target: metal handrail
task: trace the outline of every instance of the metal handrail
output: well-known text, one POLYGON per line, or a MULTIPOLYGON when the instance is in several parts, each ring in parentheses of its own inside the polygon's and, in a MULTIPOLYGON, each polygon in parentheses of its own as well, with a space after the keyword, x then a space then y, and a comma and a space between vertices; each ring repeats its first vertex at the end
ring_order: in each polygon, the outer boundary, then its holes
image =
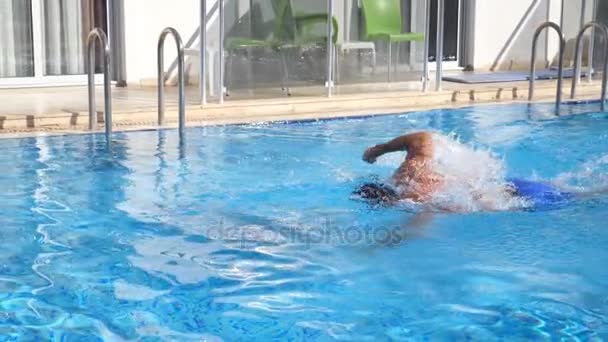
POLYGON ((93 130, 97 121, 96 115, 95 92, 95 42, 98 40, 104 52, 104 94, 105 106, 104 110, 105 132, 108 142, 112 131, 112 107, 111 84, 111 53, 106 34, 101 28, 94 28, 89 34, 87 38, 88 82, 89 123, 89 129, 93 130))
POLYGON ((177 30, 171 27, 167 27, 162 31, 158 41, 157 55, 158 65, 158 125, 163 125, 165 121, 165 92, 164 85, 165 81, 164 62, 164 45, 165 39, 169 34, 174 37, 177 49, 178 59, 178 87, 179 107, 178 111, 179 115, 179 129, 180 139, 183 138, 185 125, 185 108, 186 102, 185 97, 184 52, 183 43, 180 35, 177 30))
POLYGON ((327 52, 327 56, 326 60, 327 64, 326 66, 327 78, 327 97, 332 97, 332 91, 334 79, 333 76, 334 71, 333 69, 334 63, 333 59, 334 57, 334 53, 333 49, 335 48, 332 37, 333 37, 333 0, 327 0, 327 23, 326 27, 327 37, 327 47, 326 45, 327 52))
POLYGON ((565 46, 566 44, 564 35, 559 25, 553 22, 545 22, 539 26, 534 34, 530 67, 529 86, 529 91, 528 100, 531 102, 534 96, 534 91, 536 75, 536 69, 535 65, 536 57, 536 51, 538 39, 543 30, 547 28, 553 28, 558 33, 560 40, 558 68, 558 73, 557 88, 555 110, 557 115, 559 115, 561 103, 563 75, 563 61, 565 46))
MULTIPOLYGON (((593 65, 593 60, 595 45, 595 31, 592 31, 588 48, 588 58, 589 70, 588 83, 591 83, 594 72, 593 65)), ((598 14, 598 0, 594 0, 592 10, 593 15, 594 17, 597 12, 598 14)))
POLYGON ((442 91, 443 66, 444 38, 445 22, 444 24, 445 16, 445 5, 444 0, 438 0, 437 11, 437 25, 436 58, 436 91, 442 91))
POLYGON ((206 105, 207 101, 206 80, 207 70, 206 64, 207 64, 206 52, 207 38, 207 0, 200 0, 200 14, 200 30, 199 59, 199 84, 200 102, 201 106, 206 105))
MULTIPOLYGON (((574 99, 576 95, 576 86, 580 83, 581 73, 581 57, 582 40, 584 33, 591 28, 595 28, 599 30, 604 37, 605 49, 608 52, 608 26, 602 23, 594 21, 591 21, 584 25, 577 35, 575 55, 574 58, 575 62, 574 69, 574 75, 571 88, 571 99, 574 99)), ((608 77, 608 53, 605 52, 604 59, 602 80, 601 99, 601 110, 605 111, 606 92, 608 77)), ((587 76, 591 78, 591 75, 587 76)))
POLYGON ((429 81, 429 59, 430 37, 430 28, 431 22, 430 24, 431 10, 431 0, 425 0, 425 33, 424 48, 423 59, 424 57, 423 66, 423 73, 422 88, 423 92, 427 92, 429 81))

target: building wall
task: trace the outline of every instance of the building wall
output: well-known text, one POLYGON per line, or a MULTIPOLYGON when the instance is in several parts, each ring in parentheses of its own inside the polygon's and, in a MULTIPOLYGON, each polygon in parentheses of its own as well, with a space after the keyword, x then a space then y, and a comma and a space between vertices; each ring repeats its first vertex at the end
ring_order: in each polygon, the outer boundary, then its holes
MULTIPOLYGON (((560 25, 562 9, 562 0, 475 0, 474 55, 474 65, 476 69, 489 69, 493 67, 498 70, 519 69, 529 69, 529 64, 533 35, 537 27, 544 22, 550 20, 560 25)), ((587 3, 587 9, 583 18, 585 22, 592 20, 592 0, 563 0, 564 11, 563 24, 563 29, 567 42, 566 55, 566 64, 572 60, 575 39, 578 31, 581 26, 581 17, 582 1, 587 3)), ((540 65, 548 62, 555 63, 558 56, 559 42, 556 34, 551 30, 548 41, 546 32, 540 36, 538 44, 538 61, 540 65)))
MULTIPOLYGON (((489 69, 493 67, 500 69, 517 68, 526 67, 529 62, 532 36, 535 29, 540 23, 546 21, 548 0, 513 0, 507 1, 493 0, 476 1, 475 11, 474 54, 474 65, 476 69, 489 69), (515 33, 519 26, 519 34, 515 33)), ((540 46, 545 46, 544 41, 539 41, 540 46)), ((539 57, 544 56, 540 52, 539 57)))
MULTIPOLYGON (((185 42, 198 31, 198 0, 180 0, 176 1, 156 0, 124 0, 126 57, 127 71, 127 83, 132 84, 156 82, 157 60, 156 56, 157 40, 163 28, 171 26, 177 29, 185 42)), ((173 41, 168 37, 165 45, 165 63, 169 66, 176 58, 176 50, 173 41)))

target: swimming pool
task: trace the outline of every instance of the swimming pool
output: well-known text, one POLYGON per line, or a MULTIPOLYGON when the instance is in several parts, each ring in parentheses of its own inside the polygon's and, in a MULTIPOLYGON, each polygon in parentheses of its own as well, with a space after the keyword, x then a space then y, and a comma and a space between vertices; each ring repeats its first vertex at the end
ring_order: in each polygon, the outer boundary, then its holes
POLYGON ((0 140, 0 200, 2 204, 0 264, 0 335, 2 340, 195 340, 416 340, 608 338, 608 198, 599 191, 608 185, 608 118, 593 104, 567 106, 565 110, 588 114, 551 118, 552 105, 521 105, 487 106, 345 120, 187 129, 187 144, 180 149, 176 130, 115 133, 112 151, 107 151, 103 135, 80 135, 0 140), (481 149, 490 149, 505 161, 507 175, 555 180, 596 191, 600 194, 548 211, 521 210, 492 213, 438 214, 417 229, 404 225, 416 214, 396 208, 374 208, 350 198, 350 193, 363 179, 388 177, 403 156, 391 155, 370 166, 361 161, 361 153, 368 146, 420 128, 456 134, 462 142, 481 149))

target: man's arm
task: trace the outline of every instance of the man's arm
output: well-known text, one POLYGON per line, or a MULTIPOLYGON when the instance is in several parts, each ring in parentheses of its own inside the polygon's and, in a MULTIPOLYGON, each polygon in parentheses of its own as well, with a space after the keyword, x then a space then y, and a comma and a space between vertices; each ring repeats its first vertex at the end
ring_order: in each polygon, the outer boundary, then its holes
POLYGON ((413 144, 420 143, 430 138, 430 133, 424 132, 419 132, 401 136, 394 139, 386 143, 377 145, 369 148, 365 152, 363 156, 363 160, 369 163, 374 163, 378 157, 384 154, 389 153, 401 151, 407 151, 413 144))

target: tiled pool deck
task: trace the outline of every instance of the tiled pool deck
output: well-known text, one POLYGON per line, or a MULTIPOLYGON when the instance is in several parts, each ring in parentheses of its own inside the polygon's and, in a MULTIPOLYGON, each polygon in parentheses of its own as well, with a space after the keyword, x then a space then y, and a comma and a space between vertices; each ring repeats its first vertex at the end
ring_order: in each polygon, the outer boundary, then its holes
MULTIPOLYGON (((277 89, 260 90, 253 96, 246 92, 236 92, 221 106, 213 99, 203 108, 198 103, 197 88, 189 88, 187 92, 187 120, 189 126, 219 124, 262 122, 266 121, 325 118, 330 117, 403 112, 426 109, 456 107, 487 103, 507 103, 527 101, 528 84, 524 82, 468 85, 446 82, 441 92, 430 91, 423 93, 411 83, 394 83, 389 87, 385 85, 362 85, 337 87, 334 97, 326 98, 324 87, 305 87, 293 89, 294 97, 281 96, 277 89)), ((0 137, 9 137, 42 134, 58 134, 87 132, 88 120, 87 87, 57 87, 52 88, 18 89, 0 89, 2 100, 0 104, 0 137)), ((113 111, 114 129, 118 131, 156 127, 157 99, 156 88, 152 87, 113 88, 113 111)), ((556 85, 554 81, 538 81, 535 101, 554 101, 556 85)), ((168 86, 166 118, 169 128, 177 123, 176 89, 168 86)), ((598 98, 600 93, 600 81, 589 83, 583 82, 579 87, 577 99, 598 98)), ((97 100, 98 117, 102 121, 103 101, 102 87, 98 87, 97 100)), ((569 93, 570 82, 566 81, 563 88, 564 96, 569 93)), ((104 129, 100 121, 99 130, 104 129)))

